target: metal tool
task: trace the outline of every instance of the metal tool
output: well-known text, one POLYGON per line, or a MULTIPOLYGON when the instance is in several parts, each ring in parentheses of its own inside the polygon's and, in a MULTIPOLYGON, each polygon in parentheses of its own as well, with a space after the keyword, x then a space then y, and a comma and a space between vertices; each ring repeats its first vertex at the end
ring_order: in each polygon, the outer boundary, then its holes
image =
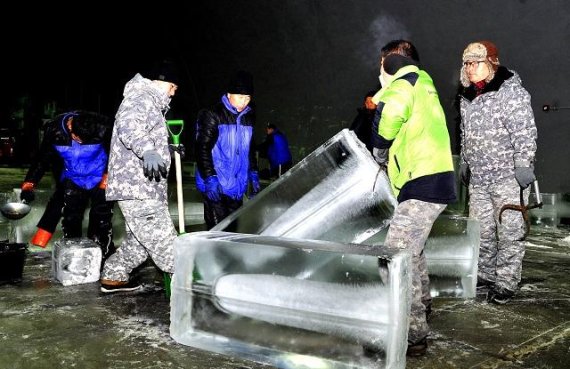
POLYGON ((0 207, 0 211, 4 217, 10 220, 17 220, 21 219, 27 215, 31 210, 31 206, 23 202, 8 202, 0 207))
POLYGON ((533 188, 535 195, 535 202, 531 204, 525 205, 524 202, 524 190, 522 187, 520 190, 520 205, 510 204, 505 204, 501 209, 499 213, 499 223, 502 223, 502 215, 505 210, 509 210, 520 211, 522 215, 525 222, 526 229, 525 230, 524 238, 529 234, 530 230, 530 219, 528 214, 529 210, 536 208, 542 208, 543 205, 539 188, 537 180, 533 181, 533 188))

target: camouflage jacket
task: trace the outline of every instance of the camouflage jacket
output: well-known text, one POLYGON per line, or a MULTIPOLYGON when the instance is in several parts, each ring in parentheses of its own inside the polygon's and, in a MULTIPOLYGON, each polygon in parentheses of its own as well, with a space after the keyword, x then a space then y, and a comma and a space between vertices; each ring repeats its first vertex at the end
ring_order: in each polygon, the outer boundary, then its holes
POLYGON ((500 66, 494 78, 485 87, 482 93, 477 96, 473 84, 460 93, 461 133, 461 163, 467 163, 471 172, 471 182, 474 186, 490 184, 509 177, 514 177, 514 168, 533 166, 536 150, 537 130, 535 124, 530 95, 521 84, 521 80, 517 73, 500 66))
POLYGON ((163 178, 158 182, 145 177, 143 171, 143 153, 148 150, 156 150, 166 162, 169 169, 171 160, 168 147, 168 132, 165 115, 169 108, 170 97, 155 88, 151 81, 137 74, 125 86, 122 102, 115 117, 115 122, 112 135, 108 169, 108 182, 106 192, 106 200, 154 199, 167 202, 167 180, 163 178))

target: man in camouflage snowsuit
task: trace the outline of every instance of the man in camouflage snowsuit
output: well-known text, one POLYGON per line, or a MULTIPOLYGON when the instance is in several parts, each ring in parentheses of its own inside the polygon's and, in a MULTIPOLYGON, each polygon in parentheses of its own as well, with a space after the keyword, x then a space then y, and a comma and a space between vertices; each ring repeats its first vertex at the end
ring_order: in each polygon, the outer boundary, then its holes
POLYGON ((117 112, 112 136, 106 199, 116 200, 124 216, 126 225, 126 236, 119 249, 105 263, 101 278, 101 291, 105 293, 136 290, 142 287, 129 279, 130 272, 141 264, 150 256, 156 265, 164 272, 173 273, 173 242, 177 234, 168 210, 167 187, 167 179, 171 161, 168 140, 168 132, 165 115, 169 108, 170 101, 177 89, 177 77, 172 65, 164 63, 151 74, 149 79, 137 74, 125 85, 124 98, 117 112))
MULTIPOLYGON (((487 301, 503 305, 512 298, 521 279, 522 262, 525 252, 524 241, 525 227, 522 213, 510 210, 504 212, 499 223, 499 213, 505 204, 520 204, 522 191, 535 180, 534 167, 537 133, 529 93, 522 87, 520 78, 516 73, 500 65, 496 46, 488 41, 479 41, 468 45, 464 52, 460 80, 465 88, 460 95, 461 129, 461 176, 464 183, 469 185, 469 199, 470 216, 479 220, 481 233, 478 272, 478 288, 488 288, 487 301)), ((523 192, 523 201, 528 202, 529 189, 523 192)))

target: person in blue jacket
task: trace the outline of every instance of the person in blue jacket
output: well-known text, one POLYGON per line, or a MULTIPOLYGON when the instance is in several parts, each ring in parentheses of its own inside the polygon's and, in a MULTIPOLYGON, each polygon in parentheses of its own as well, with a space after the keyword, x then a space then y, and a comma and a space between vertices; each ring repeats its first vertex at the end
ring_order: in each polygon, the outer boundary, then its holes
POLYGON ((254 122, 252 109, 249 105, 253 94, 253 78, 250 73, 243 71, 238 71, 232 79, 225 94, 221 96, 220 101, 211 108, 201 110, 198 114, 196 125, 196 141, 195 150, 197 163, 196 180, 197 189, 203 194, 204 216, 208 230, 213 227, 243 204, 243 198, 251 181, 254 196, 260 189, 259 178, 255 161, 253 139, 254 122))
MULTIPOLYGON (((85 209, 90 205, 89 219, 87 235, 101 246, 104 260, 116 250, 112 238, 112 219, 114 202, 105 201, 105 193, 110 136, 112 125, 108 117, 96 113, 84 111, 72 111, 57 116, 51 121, 47 123, 37 160, 29 168, 22 186, 21 199, 30 203, 34 198, 33 190, 45 173, 47 169, 54 166, 58 167, 59 176, 56 193, 63 194, 62 227, 65 238, 73 238, 82 237, 82 225, 85 209)), ((53 205, 50 214, 56 211, 53 205)), ((40 231, 44 228, 39 223, 40 231)))
POLYGON ((292 167, 292 157, 287 138, 284 133, 277 128, 274 124, 270 123, 266 127, 266 138, 260 145, 259 150, 262 157, 266 157, 269 161, 270 167, 269 177, 279 177, 292 167))

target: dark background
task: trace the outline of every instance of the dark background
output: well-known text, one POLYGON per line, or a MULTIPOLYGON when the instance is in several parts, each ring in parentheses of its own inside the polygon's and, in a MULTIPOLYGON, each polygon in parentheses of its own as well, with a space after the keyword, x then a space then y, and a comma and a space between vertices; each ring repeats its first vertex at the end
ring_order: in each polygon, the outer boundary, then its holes
POLYGON ((454 153, 458 153, 456 95, 462 51, 469 42, 488 38, 498 46, 501 63, 518 72, 531 95, 539 135, 537 173, 543 192, 570 192, 569 158, 570 108, 543 113, 543 104, 570 107, 570 90, 568 82, 570 67, 570 6, 567 1, 417 0, 390 1, 372 0, 348 1, 334 0, 211 0, 174 5, 162 1, 147 11, 138 3, 90 1, 75 5, 34 5, 30 2, 20 2, 3 11, 2 36, 4 75, 2 79, 7 95, 2 104, 2 127, 14 125, 14 120, 25 112, 20 133, 27 142, 24 150, 31 156, 39 139, 38 133, 47 103, 56 101, 56 111, 80 108, 97 111, 113 116, 121 100, 124 84, 138 72, 144 73, 158 60, 167 57, 175 60, 182 69, 184 80, 172 103, 171 118, 184 118, 186 125, 182 140, 187 145, 192 145, 193 125, 198 109, 212 104, 221 96, 232 73, 239 68, 251 71, 255 79, 254 105, 257 117, 256 140, 262 141, 265 123, 274 123, 289 136, 295 161, 301 159, 324 141, 350 125, 367 91, 377 87, 379 50, 386 42, 396 38, 408 38, 418 47, 423 68, 433 76, 446 112, 454 153))

